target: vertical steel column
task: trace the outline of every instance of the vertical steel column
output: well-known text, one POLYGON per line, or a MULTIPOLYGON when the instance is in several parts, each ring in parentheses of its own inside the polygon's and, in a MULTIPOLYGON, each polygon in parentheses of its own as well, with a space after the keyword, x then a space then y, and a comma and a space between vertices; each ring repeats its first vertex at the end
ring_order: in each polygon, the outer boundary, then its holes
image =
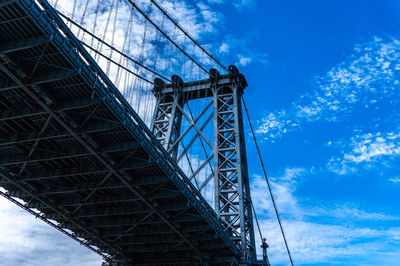
MULTIPOLYGON (((154 113, 151 125, 151 129, 153 133, 167 151, 179 136, 181 130, 182 112, 179 110, 183 110, 184 104, 184 100, 181 94, 182 89, 184 84, 181 78, 175 75, 172 78, 173 94, 166 95, 161 93, 162 89, 165 87, 165 83, 160 79, 155 79, 155 84, 153 92, 157 99, 154 113)), ((177 144, 170 152, 171 157, 175 159, 177 158, 178 146, 177 144)))
MULTIPOLYGON (((167 86, 159 79, 155 79, 154 93, 158 99, 151 128, 155 135, 168 150, 180 134, 182 115, 184 100, 191 100, 194 95, 198 95, 195 99, 209 97, 212 93, 214 109, 214 142, 213 146, 214 160, 214 196, 215 204, 214 209, 232 240, 240 245, 242 249, 241 264, 250 264, 256 261, 256 256, 254 232, 249 183, 241 102, 241 97, 247 84, 244 77, 235 66, 230 66, 228 75, 220 75, 217 70, 211 68, 209 79, 185 83, 177 76, 172 76, 172 84, 167 86)), ((176 158, 178 145, 171 150, 171 155, 176 158)))
POLYGON ((225 225, 233 240, 240 243, 242 248, 242 255, 241 262, 246 263, 256 260, 253 221, 251 209, 251 204, 244 134, 241 104, 241 96, 246 85, 244 78, 238 71, 236 67, 230 65, 230 84, 216 85, 214 88, 214 126, 215 186, 216 210, 221 220, 225 225))

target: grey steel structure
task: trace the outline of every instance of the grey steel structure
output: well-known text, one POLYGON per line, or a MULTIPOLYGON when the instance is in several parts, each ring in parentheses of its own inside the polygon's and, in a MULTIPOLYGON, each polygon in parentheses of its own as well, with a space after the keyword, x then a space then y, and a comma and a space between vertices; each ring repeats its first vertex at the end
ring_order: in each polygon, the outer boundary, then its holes
MULTIPOLYGON (((197 136, 207 143, 207 139, 200 128, 196 126, 197 119, 193 119, 192 114, 187 114, 184 110, 184 106, 187 101, 201 98, 212 97, 213 109, 213 126, 214 130, 213 153, 205 160, 210 162, 210 158, 214 158, 213 176, 214 182, 215 210, 231 239, 241 247, 241 263, 247 263, 256 260, 254 232, 249 183, 246 154, 241 103, 241 97, 247 85, 245 78, 233 64, 229 69, 230 74, 222 75, 215 69, 211 69, 209 79, 185 83, 179 76, 172 76, 172 83, 167 85, 160 79, 156 79, 153 92, 157 99, 151 129, 153 133, 169 152, 173 158, 177 159, 178 151, 178 144, 187 130, 181 134, 182 116, 190 121, 191 125, 196 131, 197 136)), ((205 113, 209 106, 205 106, 201 114, 205 113)), ((187 152, 184 148, 182 153, 187 152)))

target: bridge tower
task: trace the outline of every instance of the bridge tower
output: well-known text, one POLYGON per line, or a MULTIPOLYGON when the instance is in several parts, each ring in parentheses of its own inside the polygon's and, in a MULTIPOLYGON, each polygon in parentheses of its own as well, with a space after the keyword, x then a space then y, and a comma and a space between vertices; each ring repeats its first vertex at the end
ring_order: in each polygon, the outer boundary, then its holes
POLYGON ((223 225, 233 241, 241 246, 241 264, 251 264, 256 261, 255 242, 249 183, 241 102, 241 97, 247 85, 246 79, 232 64, 229 68, 229 74, 222 75, 215 69, 210 69, 208 79, 186 82, 177 76, 172 76, 170 85, 159 79, 155 79, 153 92, 157 100, 151 126, 152 132, 174 159, 178 157, 178 145, 182 137, 181 126, 183 117, 189 120, 199 138, 206 140, 200 128, 196 126, 196 120, 184 111, 184 106, 188 101, 203 98, 212 98, 213 114, 213 132, 212 155, 213 159, 214 199, 214 209, 223 225))

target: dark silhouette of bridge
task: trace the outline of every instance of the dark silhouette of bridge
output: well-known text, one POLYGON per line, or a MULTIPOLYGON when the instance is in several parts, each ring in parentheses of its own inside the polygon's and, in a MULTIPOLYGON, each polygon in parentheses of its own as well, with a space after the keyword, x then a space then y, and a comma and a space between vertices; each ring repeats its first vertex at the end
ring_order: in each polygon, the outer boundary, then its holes
POLYGON ((266 257, 261 261, 257 261, 240 99, 247 82, 233 65, 223 75, 213 68, 204 79, 185 83, 178 75, 168 79, 159 77, 151 83, 157 100, 150 129, 95 60, 71 31, 54 8, 44 0, 2 0, 0 7, 0 184, 6 191, 1 194, 29 212, 103 257, 109 265, 209 265, 268 264, 266 257), (189 177, 178 164, 177 157, 183 157, 189 148, 178 146, 184 136, 200 139, 207 156, 198 168, 193 170, 189 177), (197 120, 185 110, 185 106, 190 100, 210 98, 211 103, 201 110, 197 120), (214 178, 214 209, 206 200, 200 191, 214 178), (198 121, 213 123, 214 142, 208 142, 198 121), (212 170, 202 184, 196 185, 192 182, 208 163, 212 170), (213 105, 214 114, 208 119, 200 117, 213 105), (185 117, 189 123, 188 129, 183 128, 182 121, 185 117), (191 128, 195 133, 187 133, 191 128))

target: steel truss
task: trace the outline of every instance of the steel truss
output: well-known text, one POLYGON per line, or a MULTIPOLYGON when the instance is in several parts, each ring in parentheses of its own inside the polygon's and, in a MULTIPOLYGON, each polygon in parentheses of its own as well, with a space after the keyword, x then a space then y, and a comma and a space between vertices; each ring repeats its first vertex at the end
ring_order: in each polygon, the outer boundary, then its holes
POLYGON ((1 40, 0 67, 0 186, 6 190, 2 195, 28 211, 101 255, 111 263, 124 261, 129 265, 146 265, 150 264, 169 265, 182 261, 193 264, 206 260, 211 263, 215 261, 236 262, 240 253, 237 245, 229 238, 213 210, 119 92, 46 1, 17 0, 1 2, 0 7, 0 17, 9 23, 0 25, 1 40), (17 197, 23 201, 15 201, 12 197, 17 197))
POLYGON ((229 66, 229 75, 220 75, 217 70, 211 68, 209 79, 185 83, 177 76, 172 76, 172 83, 167 85, 160 79, 155 79, 153 92, 157 99, 151 129, 153 133, 163 145, 178 162, 185 156, 196 138, 200 139, 205 154, 207 146, 211 147, 213 154, 207 154, 205 159, 196 170, 189 164, 192 173, 190 177, 195 183, 200 191, 214 178, 214 200, 216 212, 232 240, 241 246, 241 263, 250 263, 256 261, 255 241, 246 154, 241 103, 240 99, 247 84, 245 79, 235 66, 229 66), (200 114, 194 119, 189 107, 188 108, 189 114, 183 110, 186 101, 202 98, 209 98, 212 97, 212 102, 204 107, 200 114), (195 178, 205 165, 212 163, 213 160, 212 173, 199 185, 195 178), (214 139, 212 144, 202 131, 206 124, 213 118, 214 139), (213 112, 202 125, 197 126, 198 122, 212 104, 213 112), (185 148, 182 139, 190 129, 194 129, 195 133, 185 148), (190 125, 185 131, 181 132, 182 117, 186 118, 190 125), (178 155, 179 141, 184 146, 178 155))

